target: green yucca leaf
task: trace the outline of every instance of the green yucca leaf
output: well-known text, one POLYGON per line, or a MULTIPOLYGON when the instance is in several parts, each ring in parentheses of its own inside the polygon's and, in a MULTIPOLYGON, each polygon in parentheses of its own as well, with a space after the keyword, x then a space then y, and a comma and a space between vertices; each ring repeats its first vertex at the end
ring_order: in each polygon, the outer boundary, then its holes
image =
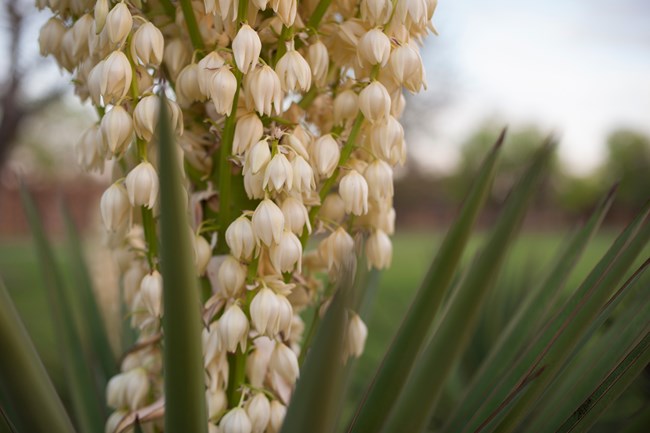
POLYGON ((464 394, 456 408, 455 412, 449 417, 443 431, 450 432, 460 431, 465 423, 477 410, 485 397, 498 380, 499 375, 510 366, 529 339, 532 331, 540 324, 542 318, 554 304, 554 300, 561 294, 561 290, 589 242, 598 229, 614 198, 615 189, 613 187, 582 228, 576 232, 563 252, 558 258, 546 278, 529 292, 514 316, 500 335, 487 357, 470 383, 464 390, 464 394))
POLYGON ((55 260, 53 249, 46 236, 34 202, 25 186, 21 184, 21 196, 29 224, 35 241, 49 303, 51 309, 53 326, 62 359, 65 380, 69 387, 75 419, 80 430, 84 432, 102 431, 105 417, 103 411, 104 405, 102 392, 96 388, 93 375, 83 350, 79 329, 75 326, 72 304, 65 287, 62 273, 55 260))
POLYGON ((164 353, 165 431, 169 433, 208 433, 202 349, 199 288, 194 265, 187 212, 187 199, 184 191, 178 158, 168 117, 167 100, 162 96, 160 103, 160 116, 158 128, 160 162, 159 166, 160 190, 161 266, 163 281, 163 294, 165 310, 163 315, 164 353))
MULTIPOLYGON (((550 383, 557 375, 567 360, 580 348, 580 344, 584 344, 583 336, 589 331, 590 326, 596 319, 617 286, 650 238, 650 225, 645 225, 629 243, 606 268, 602 276, 595 284, 591 285, 586 293, 578 301, 574 306, 569 302, 570 309, 565 308, 566 315, 562 321, 555 321, 559 324, 558 331, 553 336, 522 379, 522 383, 534 375, 538 377, 522 393, 497 428, 501 432, 512 432, 530 412, 536 402, 550 383)), ((619 295, 631 287, 625 285, 619 295)))
MULTIPOLYGON (((19 419, 15 421, 27 431, 38 432, 67 433, 73 433, 75 430, 59 398, 24 326, 3 283, 0 280, 0 345, 2 352, 0 359, 0 374, 3 391, 10 396, 12 405, 19 419)), ((12 420, 6 419, 7 431, 13 431, 11 426, 12 420)), ((7 415, 1 407, 2 412, 0 419, 7 415)))
POLYGON ((523 387, 530 384, 529 380, 522 380, 529 368, 546 349, 546 347, 552 340, 562 324, 595 284, 603 278, 611 264, 622 252, 638 232, 650 209, 649 204, 621 234, 576 291, 569 299, 562 310, 550 309, 543 321, 547 324, 539 335, 529 335, 532 340, 528 347, 504 373, 497 384, 491 388, 489 394, 483 396, 483 403, 474 413, 471 419, 464 424, 463 432, 473 432, 480 428, 487 428, 489 423, 493 429, 500 416, 504 414, 512 401, 505 401, 510 393, 513 399, 517 396, 511 393, 519 385, 519 392, 523 391, 523 387))
POLYGON ((505 136, 504 130, 483 164, 455 223, 449 231, 416 296, 399 330, 383 360, 352 421, 349 431, 355 433, 378 432, 388 415, 395 397, 403 385, 430 328, 437 311, 451 283, 477 217, 491 191, 500 149, 505 136))
MULTIPOLYGON (((579 407, 593 390, 622 359, 648 330, 648 317, 650 317, 650 292, 646 290, 637 290, 636 296, 632 299, 628 299, 625 309, 615 318, 614 322, 602 336, 597 338, 576 357, 568 365, 546 393, 538 406, 538 411, 532 421, 527 423, 527 427, 530 431, 552 433, 579 407)), ((639 283, 638 272, 628 284, 639 283)), ((610 313, 605 316, 611 317, 610 313)))
POLYGON ((283 423, 281 433, 331 433, 334 429, 343 399, 341 398, 345 378, 343 361, 344 337, 346 322, 346 310, 350 307, 354 296, 353 291, 355 287, 359 287, 359 279, 355 275, 355 263, 349 262, 344 265, 336 292, 326 313, 320 324, 311 349, 308 353, 283 423))
POLYGON ((570 432, 575 433, 587 432, 600 415, 630 384, 643 370, 650 362, 650 333, 647 328, 644 337, 625 358, 618 363, 613 371, 599 385, 573 414, 556 432, 561 433, 570 432))
POLYGON ((446 305, 442 318, 430 341, 421 353, 411 374, 387 422, 381 431, 385 433, 410 432, 419 432, 424 430, 432 415, 439 395, 455 363, 468 343, 479 317, 480 308, 489 290, 493 287, 508 250, 516 236, 529 204, 550 160, 554 147, 549 143, 539 150, 531 165, 514 188, 498 221, 483 250, 473 263, 446 305))
POLYGON ((93 287, 93 283, 87 266, 82 247, 75 224, 71 217, 68 206, 62 202, 61 209, 66 228, 68 247, 73 265, 72 270, 75 282, 75 296, 71 298, 75 308, 79 311, 85 331, 86 340, 85 342, 96 367, 99 375, 100 389, 103 389, 110 378, 117 373, 116 360, 110 345, 107 332, 96 299, 93 287))

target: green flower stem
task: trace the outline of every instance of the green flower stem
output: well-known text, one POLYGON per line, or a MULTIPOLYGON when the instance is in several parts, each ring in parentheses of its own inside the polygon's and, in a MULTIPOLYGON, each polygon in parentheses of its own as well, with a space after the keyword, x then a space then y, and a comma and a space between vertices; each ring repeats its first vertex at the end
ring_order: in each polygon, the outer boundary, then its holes
POLYGON ((157 260, 158 252, 158 246, 155 222, 152 210, 144 206, 141 207, 142 215, 142 223, 144 232, 145 240, 147 244, 147 259, 151 270, 158 269, 158 264, 157 260))
POLYGON ((227 393, 228 399, 228 407, 231 408, 237 407, 241 399, 242 391, 242 386, 245 382, 246 358, 247 350, 242 351, 238 348, 235 354, 228 354, 229 367, 229 376, 227 393))
POLYGON ((307 23, 307 28, 313 29, 317 29, 322 19, 330 5, 332 0, 321 0, 313 12, 309 19, 307 23))
POLYGON ((286 46, 286 42, 290 41, 293 37, 293 28, 283 25, 278 41, 277 45, 277 49, 273 61, 273 66, 277 65, 277 63, 281 57, 287 52, 286 46))
POLYGON ((166 14, 173 21, 175 21, 176 17, 176 9, 172 3, 171 4, 171 0, 160 0, 161 5, 166 14))
POLYGON ((200 33, 194 12, 192 7, 191 0, 180 0, 181 7, 185 20, 192 45, 194 49, 200 52, 204 50, 205 46, 200 33))

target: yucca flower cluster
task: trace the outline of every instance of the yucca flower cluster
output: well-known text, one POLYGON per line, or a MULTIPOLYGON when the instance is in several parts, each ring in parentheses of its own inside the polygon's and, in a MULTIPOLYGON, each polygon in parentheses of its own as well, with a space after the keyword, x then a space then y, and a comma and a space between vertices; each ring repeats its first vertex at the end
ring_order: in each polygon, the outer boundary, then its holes
MULTIPOLYGON (((106 161, 111 161, 113 183, 101 198, 101 213, 121 274, 123 296, 133 325, 139 332, 137 344, 123 359, 120 373, 108 383, 107 400, 115 410, 107 423, 107 431, 113 433, 127 414, 162 401, 161 317, 170 305, 163 306, 156 233, 158 188, 156 136, 161 91, 167 94, 171 121, 184 156, 184 169, 192 226, 177 229, 193 231, 196 270, 204 286, 204 359, 207 401, 211 430, 225 433, 276 432, 280 428, 304 355, 303 338, 308 332, 299 312, 311 305, 323 310, 332 294, 324 280, 337 278, 348 260, 363 245, 368 266, 380 269, 390 266, 395 215, 393 207, 393 167, 405 160, 404 132, 399 120, 404 108, 403 87, 414 94, 426 85, 418 44, 433 28, 430 22, 438 0, 136 0, 115 2, 107 0, 36 0, 39 8, 49 7, 55 15, 43 26, 39 39, 43 55, 53 55, 61 67, 71 73, 78 97, 95 105, 100 120, 83 134, 77 146, 79 164, 88 171, 103 171, 106 161)), ((344 358, 362 354, 367 328, 356 312, 349 311, 344 358)))

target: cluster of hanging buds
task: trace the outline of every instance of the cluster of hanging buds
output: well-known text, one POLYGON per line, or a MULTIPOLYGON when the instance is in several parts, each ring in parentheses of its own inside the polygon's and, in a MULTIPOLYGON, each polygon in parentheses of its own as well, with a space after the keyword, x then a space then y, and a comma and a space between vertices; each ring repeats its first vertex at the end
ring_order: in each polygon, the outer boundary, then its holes
MULTIPOLYGON (((161 341, 161 318, 171 305, 162 306, 162 286, 157 245, 158 189, 156 134, 160 100, 157 93, 167 93, 172 125, 184 157, 184 170, 192 227, 180 228, 193 231, 196 271, 204 286, 204 361, 210 430, 226 433, 278 432, 305 354, 303 336, 309 333, 299 313, 311 305, 323 311, 331 294, 326 279, 335 279, 351 256, 364 252, 368 266, 379 270, 390 266, 395 215, 393 207, 393 167, 405 161, 404 132, 399 120, 404 108, 403 88, 415 94, 426 85, 418 44, 433 28, 430 22, 438 0, 35 0, 40 8, 48 7, 54 13, 41 30, 39 39, 42 55, 52 55, 71 76, 78 97, 94 105, 100 120, 83 133, 76 149, 80 165, 87 171, 102 171, 109 160, 113 182, 101 198, 101 213, 118 266, 129 317, 138 334, 136 346, 122 359, 121 372, 108 383, 107 402, 115 410, 106 424, 111 433, 126 415, 163 399, 161 341), (228 374, 236 365, 244 367, 244 374, 228 374)), ((361 355, 368 330, 358 315, 349 310, 344 357, 361 355)), ((161 431, 161 422, 145 423, 144 430, 161 431)))

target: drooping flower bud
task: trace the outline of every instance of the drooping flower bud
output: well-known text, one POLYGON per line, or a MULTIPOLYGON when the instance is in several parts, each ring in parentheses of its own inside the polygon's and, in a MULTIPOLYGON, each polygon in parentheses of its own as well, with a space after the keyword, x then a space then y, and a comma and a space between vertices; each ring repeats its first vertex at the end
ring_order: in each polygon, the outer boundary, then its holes
POLYGON ((268 144, 268 141, 265 139, 257 142, 250 150, 247 155, 246 166, 250 169, 253 174, 258 174, 261 170, 267 166, 271 159, 271 151, 268 144))
POLYGON ((120 51, 114 51, 105 60, 101 69, 100 84, 100 92, 104 100, 104 104, 115 103, 124 97, 128 92, 131 84, 132 76, 132 68, 125 54, 120 51))
POLYGON ((315 84, 319 86, 325 85, 329 67, 329 54, 327 48, 324 43, 319 40, 317 40, 308 47, 307 60, 309 64, 315 84))
POLYGON ((240 155, 246 152, 250 147, 261 139, 263 135, 263 123, 255 113, 249 113, 238 119, 235 128, 232 152, 236 155, 240 155))
POLYGON ((62 21, 57 17, 52 17, 41 28, 38 40, 40 48, 40 55, 45 56, 52 54, 56 54, 59 50, 61 45, 61 41, 66 31, 66 28, 62 21))
POLYGON ((384 68, 389 59, 391 51, 391 44, 389 38, 379 29, 375 28, 364 34, 359 41, 357 52, 359 62, 362 66, 367 65, 379 65, 384 68))
POLYGON ((299 236, 302 235, 305 224, 307 227, 308 233, 311 233, 311 227, 307 210, 302 201, 294 197, 289 197, 283 201, 281 209, 285 219, 285 226, 294 233, 299 236))
POLYGON ((352 170, 341 179, 339 187, 339 193, 345 205, 345 212, 357 215, 365 215, 368 211, 368 185, 363 176, 359 174, 356 170, 352 170))
POLYGON ((278 61, 275 68, 281 82, 282 88, 285 92, 294 91, 308 91, 311 86, 311 72, 310 67, 306 60, 302 57, 298 51, 290 50, 285 53, 278 61))
POLYGON ((361 19, 367 22, 371 25, 383 25, 387 23, 390 18, 393 8, 392 0, 362 0, 360 5, 361 19))
POLYGON ((198 62, 198 83, 200 91, 206 96, 210 96, 210 86, 213 75, 221 68, 225 65, 225 61, 217 51, 213 51, 209 53, 198 62))
POLYGON ((278 374, 278 375, 291 384, 293 384, 299 376, 299 370, 298 361, 295 353, 291 349, 281 342, 277 342, 271 356, 270 368, 278 374))
POLYGON ((346 336, 346 354, 356 357, 360 357, 363 352, 368 332, 367 327, 357 313, 351 313, 351 317, 349 319, 346 336))
POLYGON ((408 90, 414 93, 418 92, 423 85, 425 85, 424 72, 422 61, 416 47, 414 47, 409 44, 404 44, 395 48, 391 54, 390 59, 390 69, 396 81, 401 84, 404 84, 408 90))
POLYGON ((381 230, 377 230, 372 234, 370 235, 366 243, 366 252, 369 268, 373 267, 377 269, 384 269, 390 266, 392 259, 392 244, 387 234, 381 230))
POLYGON ((269 423, 267 430, 268 433, 278 433, 280 430, 286 414, 286 407, 282 403, 277 400, 273 400, 271 403, 271 415, 269 423))
POLYGON ((132 57, 139 60, 144 66, 158 66, 162 63, 164 48, 164 38, 160 30, 151 22, 147 22, 139 27, 135 32, 131 41, 131 49, 132 57))
POLYGON ((271 116, 274 112, 279 115, 282 111, 282 101, 283 99, 282 88, 279 77, 276 73, 270 66, 265 65, 254 69, 244 78, 244 88, 247 102, 249 107, 254 109, 261 115, 266 115, 271 116))
POLYGON ((237 88, 237 80, 236 78, 229 68, 224 66, 220 68, 211 76, 209 87, 209 94, 211 99, 214 104, 216 112, 223 115, 231 115, 234 99, 237 88))
POLYGON ((291 164, 293 171, 293 186, 297 192, 301 193, 303 192, 308 192, 314 190, 315 186, 314 172, 311 166, 302 156, 298 155, 293 160, 291 164))
POLYGON ((246 266, 241 263, 235 258, 231 256, 227 256, 221 264, 217 276, 220 289, 224 295, 233 298, 237 297, 245 282, 247 270, 246 266))
POLYGON ((250 314, 252 324, 256 331, 262 335, 266 335, 273 337, 279 332, 279 321, 280 307, 278 297, 271 289, 264 287, 253 297, 250 306, 250 314))
POLYGON ((271 406, 269 401, 263 392, 257 392, 246 404, 245 409, 251 422, 252 428, 251 433, 264 433, 270 420, 271 412, 271 406))
POLYGON ((229 352, 235 352, 238 345, 241 351, 245 350, 249 328, 249 324, 245 314, 238 305, 234 304, 227 308, 219 320, 219 333, 221 342, 224 348, 229 352))
POLYGON ((394 165, 403 160, 404 154, 404 131, 399 121, 392 116, 388 116, 384 121, 380 122, 373 127, 370 138, 373 150, 376 155, 394 165))
POLYGON ((151 140, 155 132, 158 123, 160 104, 160 100, 158 96, 150 95, 142 98, 136 106, 133 112, 133 124, 136 135, 147 142, 151 140))
POLYGON ((162 317, 162 305, 163 283, 161 274, 155 270, 144 276, 140 285, 140 290, 143 304, 151 315, 155 317, 162 317))
POLYGON ((345 204, 341 196, 337 193, 329 193, 325 198, 321 207, 319 211, 319 217, 327 221, 331 221, 335 223, 340 223, 344 219, 345 215, 345 204))
POLYGON ((321 177, 326 178, 332 176, 333 172, 337 168, 340 157, 340 151, 339 146, 335 139, 329 134, 325 134, 317 139, 310 148, 310 155, 317 172, 321 177))
POLYGON ((360 92, 359 97, 359 107, 364 116, 370 123, 374 123, 383 119, 390 115, 391 101, 390 96, 384 86, 379 81, 373 81, 360 92))
POLYGON ((291 164, 283 153, 278 152, 271 160, 268 164, 265 170, 263 185, 263 189, 268 187, 268 191, 276 191, 281 192, 283 188, 289 191, 292 189, 294 173, 291 164))
POLYGON ((252 224, 248 218, 244 216, 241 216, 231 223, 225 233, 225 238, 231 253, 235 257, 241 260, 251 260, 255 247, 255 237, 253 231, 252 224))
POLYGON ((267 198, 260 202, 255 211, 252 217, 252 226, 257 240, 267 246, 269 246, 280 241, 284 228, 284 216, 278 206, 271 200, 267 198))
POLYGON ((290 27, 293 25, 296 18, 297 10, 297 0, 270 0, 270 2, 274 12, 275 12, 285 26, 290 27))
POLYGON ((115 46, 119 46, 123 44, 131 30, 133 23, 133 19, 126 3, 120 2, 111 9, 107 15, 106 20, 106 31, 110 42, 115 46))
POLYGON ((122 155, 130 143, 133 135, 133 123, 130 115, 123 107, 118 105, 113 107, 102 119, 100 127, 101 132, 104 143, 110 152, 116 156, 122 155))
POLYGON ((322 247, 320 251, 323 258, 327 261, 328 269, 336 269, 350 257, 354 255, 354 240, 346 230, 340 227, 335 231, 321 243, 322 247))
POLYGON ((147 372, 142 368, 136 368, 126 372, 118 374, 109 381, 106 388, 107 404, 116 409, 127 408, 131 410, 135 410, 143 406, 149 392, 149 381, 147 377, 147 372))
POLYGON ((198 64, 192 63, 183 68, 180 72, 177 79, 175 88, 179 103, 183 106, 188 106, 194 102, 203 101, 205 97, 198 87, 198 64))
POLYGON ((201 275, 205 274, 207 267, 212 256, 212 249, 209 242, 201 235, 195 235, 193 244, 194 248, 195 258, 195 266, 197 271, 197 275, 201 275))
POLYGON ((191 60, 191 51, 180 38, 170 40, 172 41, 166 44, 164 51, 164 61, 170 74, 170 78, 175 81, 177 78, 180 72, 191 60))
POLYGON ((123 227, 129 216, 131 208, 126 190, 120 183, 113 183, 102 195, 100 203, 100 208, 103 222, 107 230, 111 231, 115 231, 123 227))
POLYGON ((369 196, 378 201, 393 197, 394 192, 393 179, 393 171, 390 165, 381 159, 378 159, 368 165, 364 173, 364 176, 368 184, 369 196))
POLYGON ((345 90, 337 95, 334 101, 333 115, 334 117, 334 123, 338 125, 346 121, 352 120, 356 117, 359 110, 358 96, 353 90, 345 90))
POLYGON ((239 70, 245 74, 249 72, 257 64, 261 50, 261 41, 256 31, 251 28, 248 24, 243 24, 232 42, 232 48, 236 64, 239 70))
POLYGON ((236 407, 225 414, 219 423, 219 431, 222 433, 252 433, 252 424, 245 410, 240 407, 236 407))
POLYGON ((89 172, 94 171, 103 171, 104 165, 104 159, 105 149, 99 125, 93 125, 83 133, 76 145, 77 157, 78 164, 85 170, 89 172))
POLYGON ((271 246, 270 251, 270 257, 273 267, 279 272, 291 272, 296 265, 299 273, 301 272, 302 246, 299 238, 293 233, 291 231, 285 230, 282 235, 279 242, 271 246))
POLYGON ((152 210, 156 202, 159 188, 159 183, 158 176, 154 167, 148 162, 144 161, 134 168, 127 176, 125 182, 130 202, 132 206, 144 206, 152 210))
POLYGON ((95 31, 98 34, 103 30, 109 10, 109 0, 97 0, 94 9, 95 31))

